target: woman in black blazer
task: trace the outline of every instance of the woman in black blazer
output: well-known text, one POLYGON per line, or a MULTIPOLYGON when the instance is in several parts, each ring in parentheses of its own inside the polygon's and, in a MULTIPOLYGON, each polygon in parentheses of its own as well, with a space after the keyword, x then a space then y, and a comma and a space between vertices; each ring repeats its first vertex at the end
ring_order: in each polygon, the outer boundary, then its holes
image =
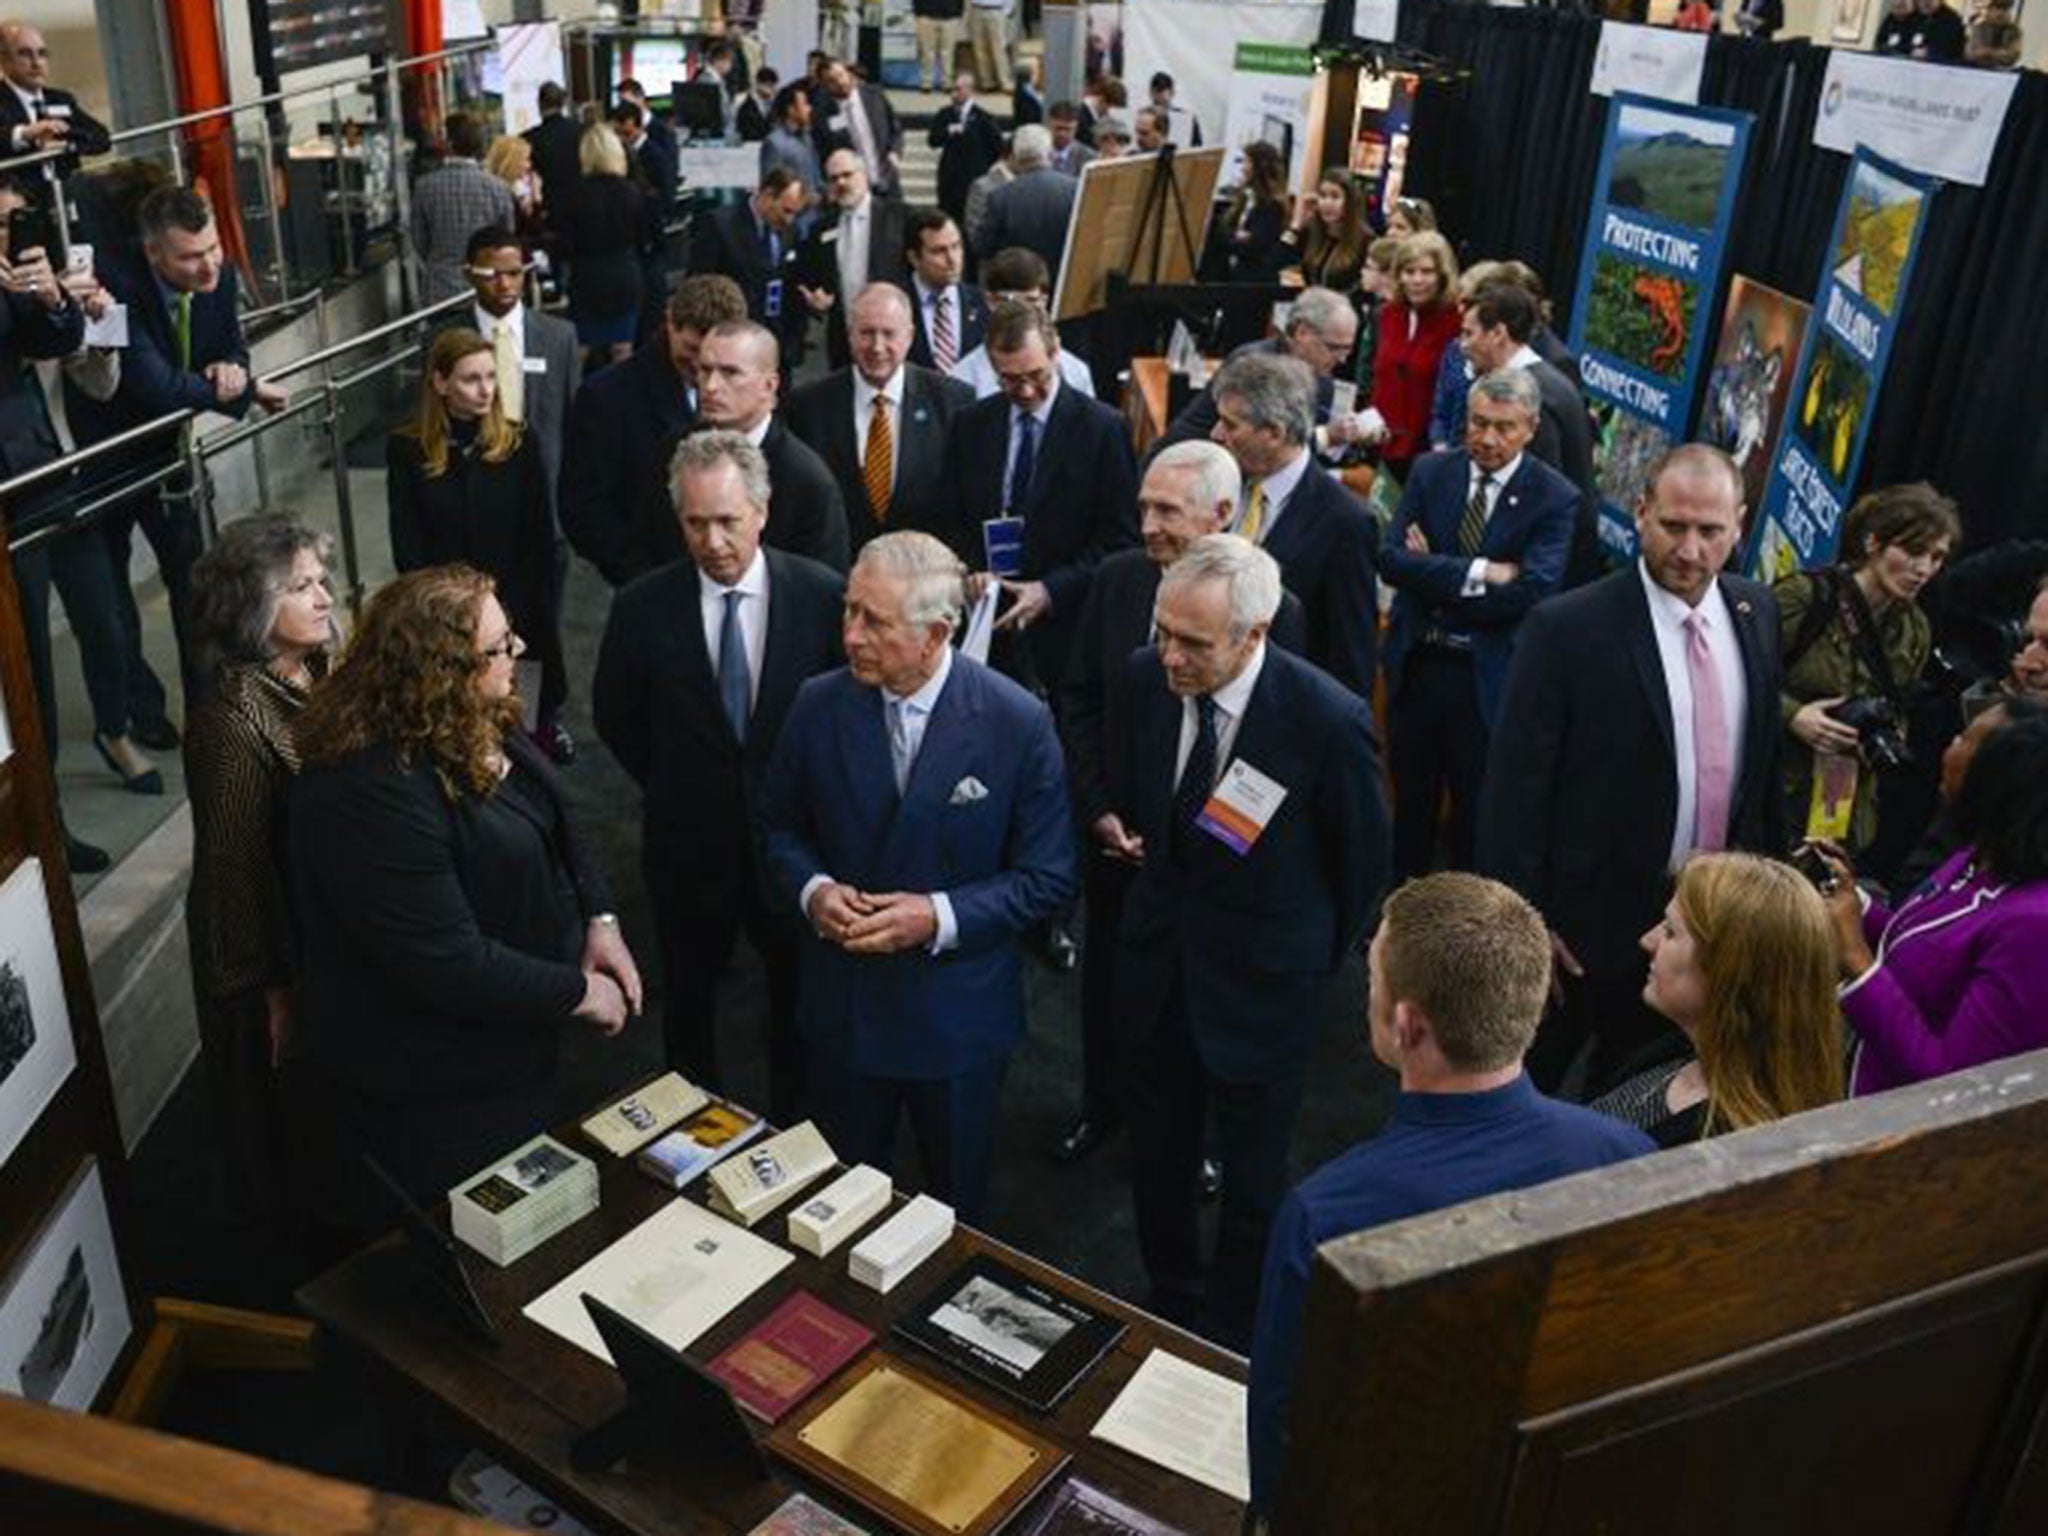
POLYGON ((615 1035, 640 1005, 640 978, 619 933, 604 880, 577 833, 553 769, 520 732, 513 663, 522 645, 484 574, 451 565, 402 576, 375 594, 346 656, 299 717, 300 776, 291 790, 289 868, 299 952, 287 1079, 311 1153, 306 1170, 318 1218, 342 1234, 382 1229, 393 1213, 363 1173, 368 1152, 423 1203, 441 1197, 456 1181, 550 1124, 560 1024, 575 1018, 615 1035))
POLYGON ((499 599, 541 665, 536 741, 554 751, 554 721, 567 693, 566 673, 554 600, 554 535, 537 441, 503 413, 492 343, 474 330, 458 327, 441 332, 431 347, 415 421, 387 438, 389 528, 394 563, 401 573, 452 562, 470 563, 494 578, 499 599))

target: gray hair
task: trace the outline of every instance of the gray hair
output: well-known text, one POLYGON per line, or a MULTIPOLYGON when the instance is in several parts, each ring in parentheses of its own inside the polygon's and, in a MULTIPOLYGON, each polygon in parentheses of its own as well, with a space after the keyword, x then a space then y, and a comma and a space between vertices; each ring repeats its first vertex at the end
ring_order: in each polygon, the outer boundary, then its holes
POLYGON ((1095 127, 1096 138, 1109 137, 1127 145, 1133 140, 1133 132, 1130 123, 1125 119, 1113 113, 1106 113, 1098 118, 1095 127))
POLYGON ((965 610, 965 568, 945 543, 928 533, 908 530, 882 534, 862 546, 854 568, 868 567, 890 577, 907 581, 903 617, 906 622, 920 626, 944 622, 949 629, 957 626, 965 610))
POLYGON ((1288 328, 1290 332, 1297 327, 1307 327, 1321 336, 1327 336, 1342 314, 1356 315, 1349 300, 1339 293, 1324 287, 1307 287, 1296 296, 1289 312, 1288 328))
POLYGON ((1219 403, 1225 396, 1234 396, 1238 403, 1237 411, 1253 426, 1278 428, 1290 444, 1306 443, 1314 427, 1317 387, 1315 376, 1308 364, 1294 357, 1253 352, 1230 360, 1218 373, 1212 385, 1212 394, 1219 403))
POLYGON ((672 501, 680 511, 683 476, 711 471, 727 463, 739 473, 745 498, 755 510, 766 513, 773 493, 765 454, 744 433, 730 430, 706 430, 687 435, 679 441, 670 462, 669 483, 672 501))
MULTIPOLYGON (((189 602, 192 646, 198 671, 207 678, 232 665, 265 663, 277 652, 272 638, 277 616, 289 586, 292 568, 300 552, 311 549, 324 564, 332 560, 331 536, 282 516, 257 516, 228 523, 194 565, 189 602)), ((331 628, 325 649, 330 658, 338 645, 339 634, 331 628)))
POLYGON ((1154 456, 1148 469, 1186 470, 1191 473, 1190 492, 1195 501, 1206 509, 1227 503, 1234 506, 1242 493, 1242 475, 1235 459, 1220 444, 1207 440, 1186 440, 1166 446, 1154 456))
POLYGON ((1532 425, 1540 420, 1542 402, 1540 389, 1533 375, 1526 369, 1506 366, 1475 379, 1468 392, 1468 406, 1484 401, 1499 405, 1517 407, 1525 413, 1532 425))
POLYGON ((1041 168, 1049 164, 1052 150, 1050 131, 1041 124, 1031 123, 1017 128, 1013 133, 1011 154, 1014 167, 1020 171, 1041 168))
POLYGON ((1227 582, 1232 640, 1240 640, 1254 625, 1270 624, 1280 606, 1282 591, 1280 572, 1276 561, 1265 551, 1239 535, 1216 532, 1194 541, 1183 555, 1163 572, 1160 585, 1161 596, 1168 587, 1184 587, 1214 581, 1227 582))

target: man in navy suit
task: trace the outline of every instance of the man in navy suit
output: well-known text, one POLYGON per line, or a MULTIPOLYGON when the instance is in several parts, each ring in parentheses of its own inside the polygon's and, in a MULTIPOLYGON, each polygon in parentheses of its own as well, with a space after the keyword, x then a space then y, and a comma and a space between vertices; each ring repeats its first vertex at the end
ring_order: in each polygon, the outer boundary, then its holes
POLYGON ((934 116, 927 135, 928 145, 939 152, 937 191, 939 206, 956 221, 964 219, 968 187, 1001 159, 1004 151, 1004 135, 995 118, 975 100, 975 76, 970 69, 956 72, 949 104, 934 116))
POLYGON ((1232 453, 1244 475, 1244 489, 1234 530, 1263 547, 1280 565, 1284 585, 1302 601, 1308 623, 1306 657, 1362 699, 1371 699, 1374 683, 1378 610, 1374 563, 1378 531, 1368 510, 1353 494, 1313 462, 1310 450, 1318 382, 1307 364, 1294 357, 1252 354, 1234 357, 1212 383, 1218 417, 1212 436, 1232 453))
POLYGON ((964 561, 990 579, 1001 579, 1008 602, 995 624, 1003 647, 991 656, 1002 669, 1030 684, 1056 693, 1066 652, 1094 566, 1105 555, 1138 542, 1133 512, 1137 476, 1127 431, 1116 412, 1063 384, 1057 372, 1058 331, 1043 309, 1024 303, 1003 303, 991 316, 988 346, 1003 391, 966 409, 957 419, 946 455, 951 519, 947 540, 964 561), (1021 520, 1021 548, 1014 568, 990 571, 988 531, 997 520, 1021 520))
POLYGON ((802 1053, 794 1024, 799 929, 788 910, 771 904, 757 865, 751 828, 761 783, 786 716, 802 682, 838 666, 843 577, 812 560, 762 547, 771 489, 764 454, 738 432, 711 431, 684 438, 671 473, 676 515, 689 556, 632 582, 612 604, 591 694, 598 734, 644 791, 642 857, 662 958, 665 1039, 669 1064, 706 1088, 722 1088, 715 1029, 717 981, 743 928, 763 963, 769 1002, 770 1113, 784 1125, 801 1117, 802 1053))
POLYGON ((965 257, 963 237, 955 220, 938 210, 913 208, 904 225, 905 253, 912 274, 906 290, 911 295, 915 327, 910 362, 949 375, 961 359, 983 345, 989 312, 980 288, 962 281, 965 257))
POLYGON ((1587 1097, 1595 1096, 1633 1052, 1676 1036, 1640 1002, 1645 965, 1637 941, 1663 910, 1672 875, 1694 851, 1733 848, 1780 856, 1786 848, 1778 758, 1780 738, 1778 612, 1767 587, 1721 574, 1739 541, 1743 503, 1742 474, 1719 448, 1690 443, 1673 449, 1654 467, 1636 517, 1640 561, 1536 607, 1522 625, 1489 752, 1477 831, 1480 870, 1513 885, 1541 910, 1552 931, 1565 1005, 1540 1031, 1529 1067, 1540 1088, 1556 1085, 1590 1036, 1595 1048, 1586 1077, 1587 1097))
POLYGON ((1017 939, 1071 899, 1077 881, 1060 748, 1046 706, 999 676, 952 651, 949 641, 964 607, 964 571, 946 547, 926 534, 904 530, 867 544, 849 577, 841 635, 849 665, 803 685, 777 744, 763 798, 764 845, 775 900, 806 918, 798 1008, 816 1117, 841 1159, 888 1168, 898 1115, 908 1113, 929 1189, 971 1223, 985 1209, 996 1106, 1008 1056, 1024 1032, 1025 1012, 1017 939))
MULTIPOLYGON (((81 448, 181 409, 243 417, 253 404, 279 410, 288 398, 281 387, 255 380, 239 322, 234 269, 226 263, 211 206, 193 191, 173 185, 149 194, 138 211, 142 260, 110 253, 99 265, 103 285, 128 309, 129 333, 118 390, 104 404, 67 383, 66 411, 81 448)), ((134 531, 139 524, 155 554, 169 599, 188 701, 198 686, 186 637, 191 568, 199 553, 199 528, 191 488, 180 479, 128 499, 100 524, 115 574, 115 607, 126 637, 131 735, 144 746, 168 750, 180 739, 169 720, 165 688, 143 657, 140 615, 125 579, 134 531)), ((128 451, 118 451, 98 468, 102 479, 119 478, 172 456, 178 439, 168 435, 128 451)))
POLYGON ((1056 287, 1078 191, 1078 179, 1051 168, 1051 134, 1041 123, 1018 128, 1013 135, 1011 157, 1014 179, 990 193, 985 231, 976 252, 982 256, 1014 246, 1029 249, 1041 256, 1056 287))
POLYGON ((1152 1285, 1151 1309, 1241 1351, 1248 1346, 1268 1228, 1287 1187, 1287 1148, 1328 980, 1363 935, 1386 878, 1387 834, 1370 713, 1364 700, 1265 640, 1281 599, 1280 569, 1269 555, 1230 534, 1200 540, 1161 577, 1156 606, 1156 647, 1129 656, 1123 679, 1127 727, 1112 773, 1112 803, 1138 871, 1125 902, 1115 968, 1117 1015, 1125 1029, 1138 1237, 1152 1285), (1221 1209, 1213 1267, 1201 1262, 1197 1185, 1207 1116, 1213 1113, 1224 1154, 1221 1209))
POLYGON ((788 168, 777 166, 764 172, 760 186, 745 203, 731 205, 692 220, 691 271, 698 273, 723 273, 735 279, 746 296, 749 316, 775 333, 781 346, 783 370, 788 371, 801 359, 808 309, 795 287, 799 218, 807 206, 808 192, 788 168))
POLYGON ((1396 881, 1427 873, 1433 865, 1439 809, 1446 788, 1451 797, 1451 866, 1472 868, 1479 792, 1487 747, 1520 623, 1534 605, 1559 590, 1570 551, 1581 493, 1528 450, 1540 417, 1541 393, 1527 372, 1510 369, 1484 375, 1468 391, 1465 450, 1424 455, 1412 470, 1382 552, 1382 572, 1396 592, 1383 651, 1388 694, 1388 750, 1395 797, 1394 865, 1396 881))

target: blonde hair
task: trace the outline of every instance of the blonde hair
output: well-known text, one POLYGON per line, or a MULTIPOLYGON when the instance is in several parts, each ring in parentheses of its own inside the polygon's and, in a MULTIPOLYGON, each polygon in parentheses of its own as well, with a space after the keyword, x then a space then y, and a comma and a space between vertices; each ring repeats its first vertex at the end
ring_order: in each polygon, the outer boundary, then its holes
POLYGON ((595 122, 584 129, 578 143, 579 170, 585 175, 602 175, 622 177, 628 176, 628 159, 623 143, 608 123, 595 122))
POLYGON ((1704 981, 1706 1006, 1693 1037, 1707 1087, 1706 1135, 1761 1124, 1841 1099, 1844 1087, 1843 1026, 1837 1002, 1835 942, 1827 906, 1806 878, 1785 864, 1749 853, 1711 853, 1691 858, 1678 877, 1674 901, 1694 944, 1694 959, 1704 981))
POLYGON ((1520 1060, 1532 1042, 1548 997, 1551 972, 1551 943, 1546 925, 1534 906, 1507 885, 1471 873, 1441 872, 1405 883, 1386 899, 1383 912, 1381 966, 1389 1004, 1403 1000, 1423 1011, 1446 1062, 1463 1072, 1493 1072, 1520 1060))
POLYGON ((518 135, 506 134, 494 140, 485 156, 484 165, 489 174, 509 184, 517 181, 531 170, 532 152, 529 143, 518 135))
MULTIPOLYGON (((439 333, 430 349, 416 419, 404 432, 419 441, 427 478, 437 478, 446 472, 450 457, 451 427, 447 404, 434 386, 434 379, 448 379, 463 360, 478 353, 492 354, 493 344, 476 331, 463 327, 454 327, 439 333)), ((489 410, 479 423, 478 446, 485 463, 502 463, 516 451, 521 439, 521 428, 504 414, 502 390, 494 391, 489 410)))
MULTIPOLYGON (((1439 274, 1438 294, 1429 306, 1433 308, 1453 303, 1458 292, 1459 272, 1457 258, 1447 239, 1437 231, 1418 231, 1401 241, 1396 255, 1395 274, 1413 263, 1430 262, 1439 274)), ((1397 295, 1397 302, 1407 302, 1397 295)))

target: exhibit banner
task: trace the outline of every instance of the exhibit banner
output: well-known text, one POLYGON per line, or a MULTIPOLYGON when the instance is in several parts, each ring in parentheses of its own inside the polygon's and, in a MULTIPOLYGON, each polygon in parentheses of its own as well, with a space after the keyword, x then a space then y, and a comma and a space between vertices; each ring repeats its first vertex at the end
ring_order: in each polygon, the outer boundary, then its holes
POLYGON ((1633 515, 1651 466, 1688 429, 1711 333, 1724 251, 1753 121, 1751 114, 1713 108, 1677 106, 1624 92, 1612 98, 1572 314, 1571 346, 1579 358, 1582 386, 1597 423, 1595 457, 1602 549, 1615 558, 1634 558, 1633 515))
POLYGON ((485 60, 485 90, 502 97, 506 132, 520 133, 540 122, 538 95, 543 84, 568 80, 559 20, 492 27, 495 49, 485 60))
POLYGON ((1162 70, 1176 81, 1175 103, 1194 114, 1207 145, 1222 144, 1229 112, 1235 45, 1253 43, 1308 49, 1317 42, 1324 7, 1319 0, 1126 0, 1122 8, 1124 68, 1121 75, 1129 88, 1132 112, 1146 103, 1150 76, 1162 70))
POLYGON ((1839 538, 1840 523, 1867 441, 1872 410, 1880 389, 1934 187, 1931 180, 1859 148, 1843 192, 1791 393, 1790 426, 1778 448, 1746 567, 1766 581, 1832 560, 1839 538))
POLYGON ((1739 274, 1731 282, 1712 365, 1693 440, 1713 444, 1727 452, 1744 478, 1744 524, 1740 548, 1746 548, 1757 510, 1762 506, 1790 395, 1793 373, 1809 322, 1810 305, 1739 274))
POLYGON ((1610 96, 1622 91, 1685 104, 1698 103, 1706 57, 1707 35, 1603 20, 1595 56, 1590 88, 1593 95, 1610 96))
POLYGON ((1832 49, 1814 129, 1815 145, 1850 155, 1863 146, 1914 173, 1982 187, 2018 80, 2017 72, 1966 68, 1832 49))
POLYGON ((1261 139, 1279 151, 1288 167, 1289 189, 1301 192, 1308 149, 1308 116, 1315 75, 1313 55, 1309 49, 1256 43, 1240 43, 1236 46, 1224 140, 1226 153, 1222 182, 1233 185, 1239 177, 1244 146, 1261 139))

